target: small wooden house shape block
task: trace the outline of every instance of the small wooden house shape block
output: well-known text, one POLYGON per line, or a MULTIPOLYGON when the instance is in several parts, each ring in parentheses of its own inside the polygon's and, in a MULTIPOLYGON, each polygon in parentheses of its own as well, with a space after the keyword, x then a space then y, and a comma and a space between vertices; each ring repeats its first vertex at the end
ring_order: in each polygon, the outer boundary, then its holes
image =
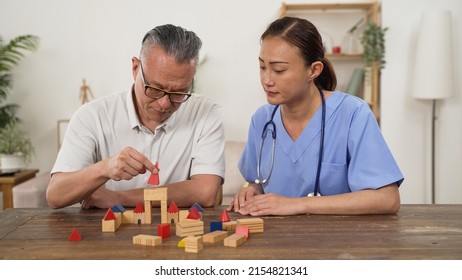
POLYGON ((133 223, 138 224, 145 224, 145 211, 141 202, 139 202, 133 212, 133 223))
POLYGON ((114 213, 109 207, 102 221, 102 232, 114 232, 118 229, 122 222, 122 218, 121 213, 114 213))
POLYGON ((175 203, 172 201, 167 211, 167 219, 169 223, 173 223, 175 224, 179 222, 179 210, 175 203))

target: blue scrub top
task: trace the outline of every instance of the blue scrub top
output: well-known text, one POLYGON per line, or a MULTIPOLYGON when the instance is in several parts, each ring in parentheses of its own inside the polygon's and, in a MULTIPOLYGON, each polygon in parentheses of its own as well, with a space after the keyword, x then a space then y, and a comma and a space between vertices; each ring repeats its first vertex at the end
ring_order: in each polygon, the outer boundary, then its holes
MULTIPOLYGON (((325 195, 333 195, 368 189, 376 189, 395 182, 400 185, 404 178, 385 141, 378 125, 367 103, 357 97, 336 91, 326 101, 326 116, 324 148, 320 179, 320 194, 325 195)), ((283 126, 279 107, 273 119, 276 126, 276 142, 273 174, 264 189, 264 193, 274 193, 290 197, 301 197, 313 192, 315 183, 319 154, 322 108, 318 110, 295 142, 291 139, 283 126)), ((239 162, 239 168, 246 181, 253 182, 257 179, 257 164, 263 128, 270 119, 275 106, 267 104, 259 108, 253 116, 249 130, 247 143, 239 162)), ((261 168, 261 178, 266 179, 270 170, 272 149, 272 139, 269 133, 263 144, 261 168)))

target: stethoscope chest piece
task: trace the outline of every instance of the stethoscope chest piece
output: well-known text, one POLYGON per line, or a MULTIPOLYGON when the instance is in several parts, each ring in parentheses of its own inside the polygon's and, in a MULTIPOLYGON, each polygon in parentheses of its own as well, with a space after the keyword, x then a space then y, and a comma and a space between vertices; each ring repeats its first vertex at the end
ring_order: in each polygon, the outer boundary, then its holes
MULTIPOLYGON (((313 197, 314 195, 313 191, 312 193, 310 193, 306 196, 309 197, 313 197)), ((318 192, 316 196, 320 196, 322 195, 318 192)))

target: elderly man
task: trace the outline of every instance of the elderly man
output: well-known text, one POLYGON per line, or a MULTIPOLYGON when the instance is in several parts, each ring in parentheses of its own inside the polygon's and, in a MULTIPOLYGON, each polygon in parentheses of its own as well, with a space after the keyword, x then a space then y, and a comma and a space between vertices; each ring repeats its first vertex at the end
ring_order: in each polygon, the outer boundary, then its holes
POLYGON ((196 202, 204 206, 214 206, 216 196, 224 177, 224 134, 220 107, 210 99, 190 92, 198 62, 198 57, 201 41, 195 33, 174 25, 163 25, 153 29, 144 36, 139 58, 132 57, 132 71, 134 82, 129 91, 103 97, 82 106, 73 116, 68 126, 63 144, 51 173, 51 178, 47 191, 48 205, 53 208, 60 208, 80 202, 83 208, 108 208, 118 203, 130 207, 143 200, 143 190, 150 175, 159 172, 161 186, 168 187, 168 198, 179 206, 189 206, 196 202))

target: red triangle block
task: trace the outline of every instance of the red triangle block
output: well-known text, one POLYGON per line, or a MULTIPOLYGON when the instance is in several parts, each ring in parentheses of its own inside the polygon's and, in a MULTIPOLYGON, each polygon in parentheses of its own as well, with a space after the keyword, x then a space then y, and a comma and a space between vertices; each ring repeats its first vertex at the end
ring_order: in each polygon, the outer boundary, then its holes
POLYGON ((145 211, 143 206, 141 202, 139 202, 136 206, 135 210, 134 208, 134 213, 144 213, 145 211))
POLYGON ((106 213, 104 217, 104 220, 114 220, 116 219, 114 213, 111 208, 109 208, 106 213))
POLYGON ((175 203, 172 201, 167 211, 169 213, 178 213, 179 211, 179 210, 175 203))
POLYGON ((201 218, 201 215, 198 209, 194 207, 194 208, 190 210, 188 215, 187 218, 187 219, 191 219, 198 220, 201 218))
POLYGON ((226 210, 223 210, 222 214, 220 218, 220 221, 223 222, 229 222, 230 220, 230 219, 226 210))
POLYGON ((70 241, 80 241, 82 239, 81 236, 78 231, 74 228, 71 234, 68 239, 70 241))
MULTIPOLYGON (((149 178, 147 184, 152 185, 158 185, 160 184, 159 179, 159 173, 155 174, 152 173, 149 178)), ((158 169, 158 164, 156 161, 155 167, 158 169)))

